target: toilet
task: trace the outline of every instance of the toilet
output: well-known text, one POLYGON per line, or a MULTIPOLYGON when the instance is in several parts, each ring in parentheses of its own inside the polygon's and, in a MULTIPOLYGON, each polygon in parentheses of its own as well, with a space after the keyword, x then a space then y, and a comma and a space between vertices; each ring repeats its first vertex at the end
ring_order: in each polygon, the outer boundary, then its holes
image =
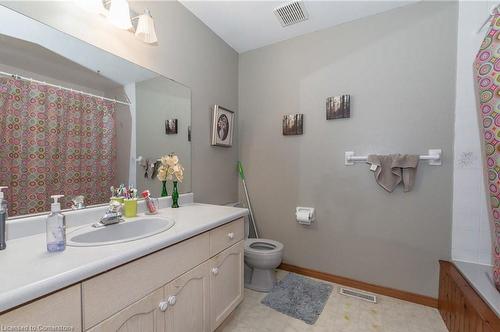
POLYGON ((248 217, 245 217, 245 238, 244 255, 245 269, 244 273, 245 277, 245 287, 260 292, 269 292, 275 283, 276 281, 276 273, 275 269, 281 264, 283 256, 283 251, 284 247, 282 243, 270 239, 252 238, 248 238, 249 230, 249 222, 248 217))
POLYGON ((245 240, 244 254, 245 270, 245 287, 260 292, 269 292, 276 281, 276 273, 275 269, 282 263, 284 245, 280 242, 268 239, 257 239, 251 238, 245 240))

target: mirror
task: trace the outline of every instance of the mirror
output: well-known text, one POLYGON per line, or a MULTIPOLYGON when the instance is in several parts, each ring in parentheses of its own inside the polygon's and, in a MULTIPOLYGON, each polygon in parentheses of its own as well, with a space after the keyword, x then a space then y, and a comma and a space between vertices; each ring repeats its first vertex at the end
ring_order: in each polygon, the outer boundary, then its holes
MULTIPOLYGON (((162 183, 156 177, 158 160, 166 154, 175 153, 184 168, 184 179, 179 185, 180 193, 191 192, 191 154, 190 137, 191 115, 191 93, 188 87, 95 47, 17 13, 10 13, 17 26, 24 26, 23 31, 0 31, 0 76, 0 186, 10 187, 5 191, 9 206, 9 217, 50 211, 50 195, 63 194, 62 205, 66 208, 71 208, 74 196, 84 195, 84 206, 108 203, 111 195, 110 187, 122 184, 136 187, 139 193, 149 188, 153 197, 160 197, 162 183)), ((169 184, 169 195, 173 187, 169 184)))
MULTIPOLYGON (((190 142, 190 134, 191 104, 190 89, 175 82, 161 77, 156 77, 136 83, 136 100, 137 108, 141 111, 136 115, 137 141, 137 155, 143 158, 138 164, 137 173, 137 186, 141 189, 149 188, 153 196, 158 197, 161 193, 161 188, 155 175, 155 162, 169 151, 176 154, 185 170, 185 174, 190 174, 190 159, 191 155, 190 142)), ((184 176, 183 182, 179 183, 180 192, 188 192, 191 188, 191 176, 184 176)), ((167 192, 171 195, 171 186, 167 192)))

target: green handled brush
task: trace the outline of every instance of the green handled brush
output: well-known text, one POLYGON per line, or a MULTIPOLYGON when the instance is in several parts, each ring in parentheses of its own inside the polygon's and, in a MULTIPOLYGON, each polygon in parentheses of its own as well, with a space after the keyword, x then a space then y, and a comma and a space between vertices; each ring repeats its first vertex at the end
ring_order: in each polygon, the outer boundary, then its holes
POLYGON ((255 234, 255 238, 259 238, 258 230, 257 229, 255 219, 253 213, 249 196, 246 184, 244 172, 242 163, 239 160, 237 163, 238 172, 241 179, 244 190, 244 191, 246 198, 247 206, 249 210, 250 217, 255 234))

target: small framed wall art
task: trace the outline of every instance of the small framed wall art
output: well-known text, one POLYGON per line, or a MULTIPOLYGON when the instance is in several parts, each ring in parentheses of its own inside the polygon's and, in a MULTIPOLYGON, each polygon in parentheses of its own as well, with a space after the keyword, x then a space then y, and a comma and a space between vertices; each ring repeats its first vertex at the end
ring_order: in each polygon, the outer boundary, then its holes
POLYGON ((167 135, 176 134, 178 133, 178 119, 170 119, 165 121, 165 131, 167 135))
POLYGON ((283 135, 287 136, 290 135, 302 135, 303 133, 303 114, 293 114, 291 115, 284 115, 283 120, 283 135))
POLYGON ((212 111, 212 122, 211 145, 216 146, 231 147, 233 138, 234 116, 234 112, 227 109, 218 105, 214 105, 212 111))
POLYGON ((326 119, 329 120, 333 119, 350 118, 350 95, 340 95, 342 96, 328 97, 326 100, 326 119))

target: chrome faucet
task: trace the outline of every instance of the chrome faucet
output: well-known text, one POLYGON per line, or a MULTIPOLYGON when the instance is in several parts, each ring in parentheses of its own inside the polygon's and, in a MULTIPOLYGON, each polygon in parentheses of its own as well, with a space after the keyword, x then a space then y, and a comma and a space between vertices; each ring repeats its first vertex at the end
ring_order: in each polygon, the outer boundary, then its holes
POLYGON ((123 221, 121 211, 121 204, 115 201, 111 202, 103 217, 102 217, 98 223, 93 224, 93 227, 101 227, 110 225, 118 223, 123 221))
POLYGON ((119 222, 123 221, 122 216, 123 215, 119 212, 112 212, 108 211, 100 220, 99 223, 103 225, 103 226, 107 226, 113 224, 119 223, 119 222))

